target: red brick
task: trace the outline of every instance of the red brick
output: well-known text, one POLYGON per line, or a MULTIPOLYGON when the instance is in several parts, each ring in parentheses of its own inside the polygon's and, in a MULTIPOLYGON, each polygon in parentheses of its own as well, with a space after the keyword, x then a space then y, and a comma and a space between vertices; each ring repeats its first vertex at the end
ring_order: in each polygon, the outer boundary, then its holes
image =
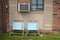
POLYGON ((60 15, 60 4, 55 4, 60 2, 60 0, 53 0, 57 3, 54 3, 53 8, 53 14, 57 14, 55 15, 53 15, 52 27, 58 29, 56 28, 60 28, 60 19, 58 15, 60 15))

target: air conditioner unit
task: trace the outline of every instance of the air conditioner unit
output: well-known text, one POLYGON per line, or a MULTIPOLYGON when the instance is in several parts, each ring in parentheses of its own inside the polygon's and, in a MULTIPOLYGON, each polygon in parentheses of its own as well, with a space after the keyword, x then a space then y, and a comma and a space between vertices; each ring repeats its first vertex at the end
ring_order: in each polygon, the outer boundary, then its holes
POLYGON ((18 12, 29 12, 30 10, 30 3, 18 3, 18 12))

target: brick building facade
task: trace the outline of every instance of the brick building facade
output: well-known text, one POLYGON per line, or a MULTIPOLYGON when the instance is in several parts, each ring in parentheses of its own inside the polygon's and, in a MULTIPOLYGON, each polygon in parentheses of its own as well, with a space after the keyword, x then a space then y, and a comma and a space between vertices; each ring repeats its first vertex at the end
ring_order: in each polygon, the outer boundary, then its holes
MULTIPOLYGON (((28 31, 28 27, 30 27, 30 25, 27 24, 32 23, 32 22, 34 23, 35 22, 38 23, 37 25, 38 25, 38 28, 40 28, 38 29, 39 32, 43 31, 42 32, 51 32, 52 31, 52 13, 53 13, 53 0, 9 0, 9 21, 10 21, 10 28, 9 29, 11 28, 11 30, 15 28, 13 28, 13 24, 14 22, 18 22, 19 21, 19 22, 23 22, 24 25, 23 26, 24 26, 24 30, 26 30, 25 32, 27 32, 28 31), (17 5, 20 3, 21 4, 21 3, 24 3, 25 4, 26 3, 26 4, 29 3, 30 4, 30 11, 26 13, 24 13, 24 12, 22 13, 18 11, 18 6, 17 5), (35 1, 35 2, 34 2, 35 1), (35 6, 34 5, 35 5, 35 6)), ((32 29, 33 29, 33 26, 32 29)), ((35 25, 33 24, 33 25, 35 25)), ((23 7, 23 6, 22 6, 23 7)), ((20 9, 20 8, 19 9, 20 9)), ((22 8, 23 9, 23 8, 22 8)))
POLYGON ((55 31, 60 31, 60 0, 53 0, 53 19, 52 24, 53 22, 52 27, 53 27, 55 31))
MULTIPOLYGON (((36 11, 35 12, 33 11, 27 14, 22 14, 22 13, 17 12, 17 4, 18 2, 26 2, 27 3, 27 2, 30 2, 30 0, 28 1, 27 0, 24 0, 22 1, 22 0, 18 0, 18 1, 17 0, 2 0, 0 1, 0 5, 1 5, 0 7, 0 10, 1 11, 0 14, 1 14, 0 17, 1 17, 1 20, 0 20, 1 22, 0 22, 0 26, 2 26, 2 27, 0 27, 0 30, 3 27, 3 30, 4 32, 10 32, 10 28, 12 26, 12 23, 14 20, 17 20, 17 21, 24 21, 26 23, 27 21, 38 21, 40 23, 40 28, 41 28, 41 30, 45 31, 47 27, 47 30, 51 31, 52 29, 56 31, 58 29, 59 32, 59 29, 60 29, 60 0, 53 0, 51 1, 51 0, 44 0, 44 11, 38 11, 37 13, 36 11), (2 5, 1 5, 1 1, 2 1, 2 5), (27 16, 30 16, 30 17, 27 17, 27 16), (11 11, 11 10, 13 10, 11 11), (50 13, 48 14, 48 13, 50 13), (33 14, 31 15, 31 14, 33 14), (34 16, 32 17, 32 16, 34 16), (27 19, 27 18, 29 18, 27 19), (18 17, 17 16, 18 16, 18 17), (34 18, 34 19, 33 18, 34 18), (33 20, 32 20, 33 19, 33 20)), ((26 24, 25 24, 25 27, 26 27, 26 24)), ((25 29, 26 30, 26 28, 25 29)))

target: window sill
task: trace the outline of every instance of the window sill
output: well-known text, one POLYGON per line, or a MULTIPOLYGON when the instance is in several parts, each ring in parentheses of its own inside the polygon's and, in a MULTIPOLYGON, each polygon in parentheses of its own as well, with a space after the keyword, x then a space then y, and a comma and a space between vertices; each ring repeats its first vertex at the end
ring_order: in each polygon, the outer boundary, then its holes
POLYGON ((45 12, 42 10, 38 11, 32 11, 29 13, 38 13, 43 14, 45 12))

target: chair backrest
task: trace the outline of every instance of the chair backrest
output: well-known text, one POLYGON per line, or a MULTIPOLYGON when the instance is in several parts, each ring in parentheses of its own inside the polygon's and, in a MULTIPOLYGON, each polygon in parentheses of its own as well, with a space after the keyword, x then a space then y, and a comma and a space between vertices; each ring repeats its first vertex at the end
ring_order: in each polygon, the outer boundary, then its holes
POLYGON ((36 22, 29 22, 27 28, 27 30, 38 30, 38 23, 36 22))
POLYGON ((22 22, 13 22, 13 25, 12 30, 24 30, 24 23, 22 22))

